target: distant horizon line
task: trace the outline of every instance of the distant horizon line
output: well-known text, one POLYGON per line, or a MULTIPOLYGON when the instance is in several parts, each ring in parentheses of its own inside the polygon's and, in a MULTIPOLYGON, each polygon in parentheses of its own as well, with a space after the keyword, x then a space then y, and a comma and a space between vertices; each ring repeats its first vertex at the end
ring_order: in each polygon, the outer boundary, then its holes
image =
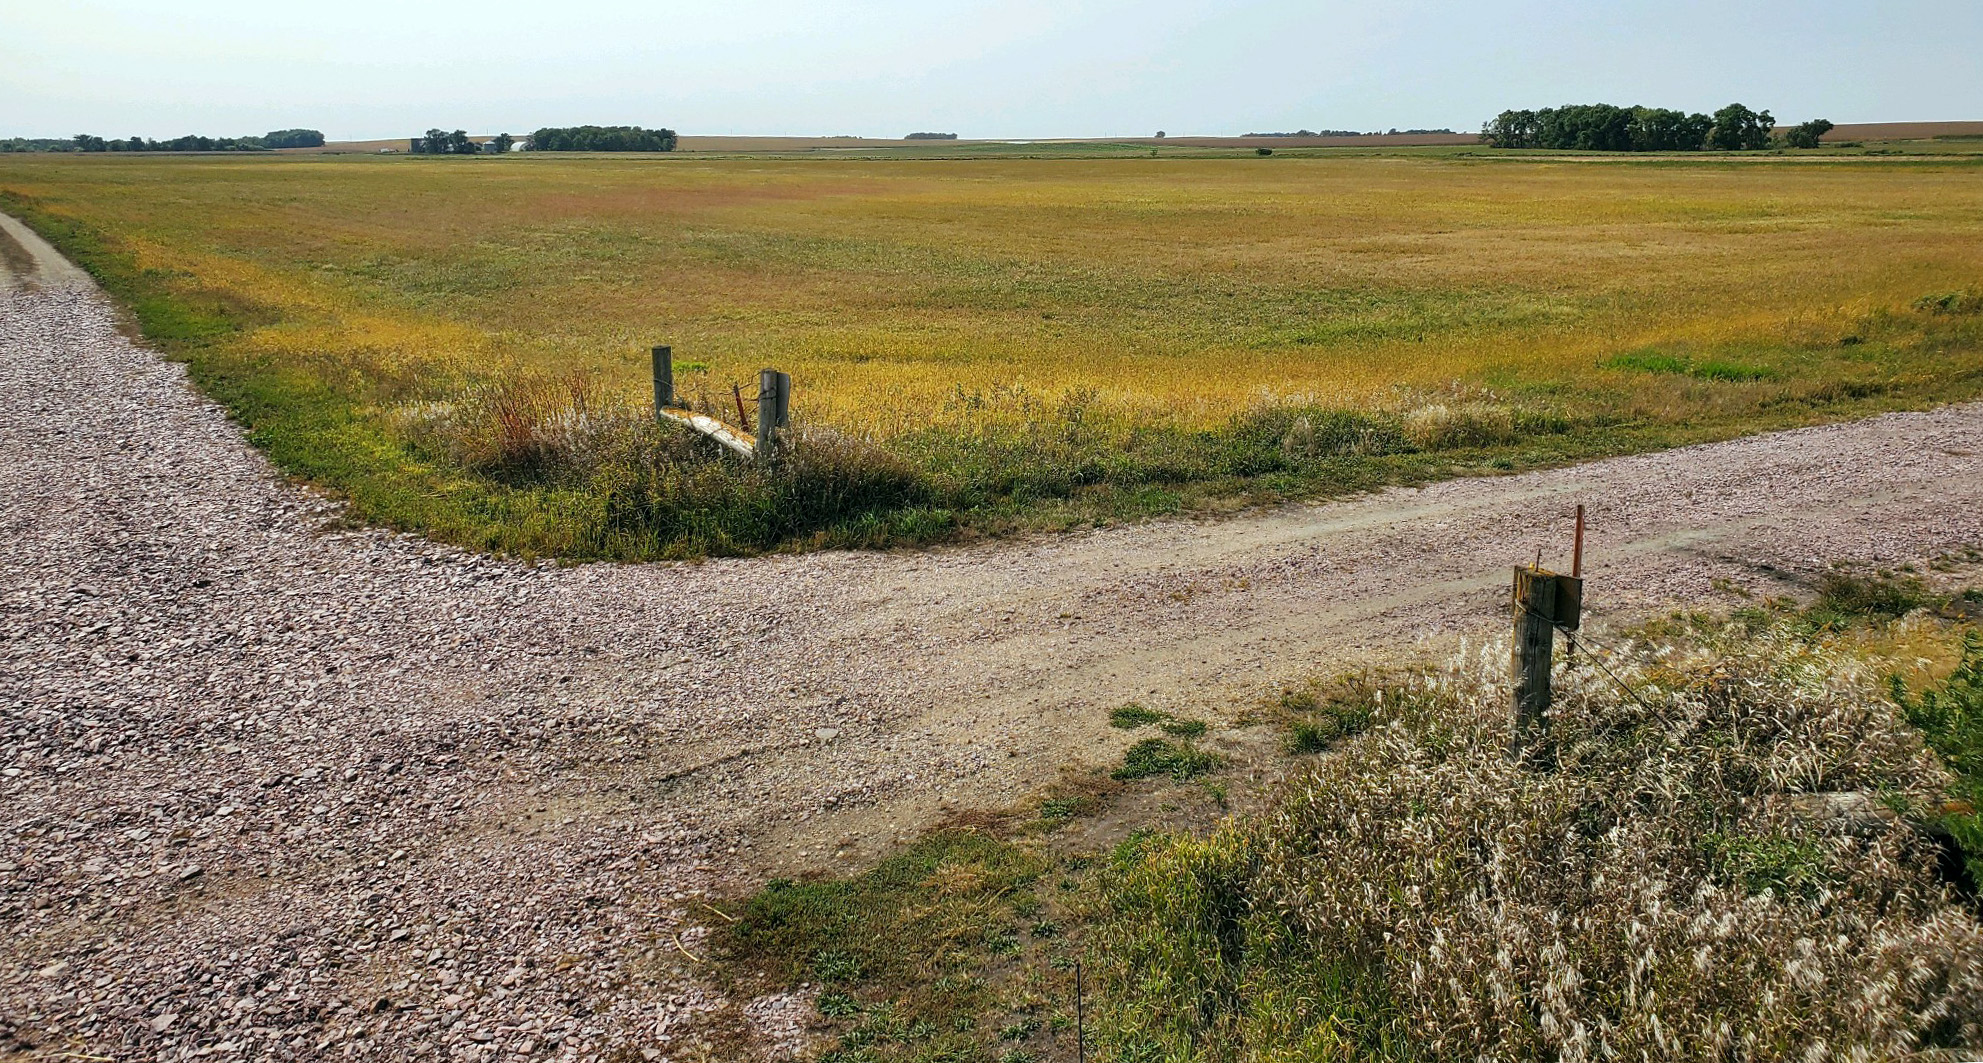
MULTIPOLYGON (((1475 130, 1460 125, 1449 133, 1370 130, 1347 133, 1319 132, 1310 137, 1297 137, 1301 130, 1269 133, 1189 133, 1183 132, 1096 134, 1085 135, 977 136, 956 133, 954 138, 910 140, 906 135, 791 133, 693 132, 675 129, 676 135, 684 139, 728 139, 904 142, 936 144, 953 143, 1070 143, 1124 141, 1216 139, 1351 139, 1365 137, 1441 136, 1472 137, 1479 135, 1475 130)), ((1838 129, 1917 126, 1983 126, 1983 118, 1965 119, 1907 119, 1835 123, 1838 129)), ((326 137, 326 146, 417 140, 424 131, 376 136, 326 137)), ((30 134, 4 134, 0 140, 73 140, 76 134, 41 136, 30 134)), ((536 126, 513 131, 468 134, 473 139, 490 139, 505 132, 522 137, 538 128, 559 128, 548 126, 536 126)), ((1779 119, 1779 128, 1796 124, 1779 119)), ((605 126, 609 123, 578 123, 605 126)), ((642 128, 673 128, 663 125, 642 128)), ((241 136, 258 136, 263 134, 249 133, 241 136)))

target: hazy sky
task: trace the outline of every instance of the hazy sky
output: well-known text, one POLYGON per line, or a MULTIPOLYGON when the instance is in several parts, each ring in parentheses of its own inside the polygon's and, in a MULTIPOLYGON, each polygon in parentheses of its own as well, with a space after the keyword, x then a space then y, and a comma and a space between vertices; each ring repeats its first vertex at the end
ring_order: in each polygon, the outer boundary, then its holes
POLYGON ((913 130, 953 131, 968 137, 1221 134, 1301 128, 1451 127, 1471 130, 1500 109, 1596 100, 1706 110, 1737 99, 1789 121, 1983 120, 1983 0, 1402 0, 1388 4, 1328 0, 874 0, 534 0, 0 0, 0 136, 242 134, 289 126, 317 127, 335 139, 401 136, 436 125, 482 133, 578 123, 664 125, 687 133, 900 135, 913 130))

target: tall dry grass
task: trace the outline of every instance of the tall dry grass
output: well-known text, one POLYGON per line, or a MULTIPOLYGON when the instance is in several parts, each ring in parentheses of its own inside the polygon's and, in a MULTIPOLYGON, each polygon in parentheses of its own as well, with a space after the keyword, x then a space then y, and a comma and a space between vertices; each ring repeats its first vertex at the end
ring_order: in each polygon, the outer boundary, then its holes
POLYGON ((1102 1026, 1118 1060, 1439 1059, 1884 1060, 1983 1047, 1983 929, 1936 877, 1933 843, 1895 817, 1819 815, 1807 794, 1869 794, 1853 808, 1935 807, 1948 778, 1859 664, 1804 644, 1767 638, 1735 653, 1674 651, 1622 670, 1644 706, 1591 670, 1560 674, 1554 770, 1528 770, 1506 760, 1505 647, 1495 647, 1372 695, 1379 725, 1329 757, 1262 821, 1236 825, 1205 841, 1148 837, 1116 854, 1100 953, 1110 962, 1110 1006, 1102 1026))

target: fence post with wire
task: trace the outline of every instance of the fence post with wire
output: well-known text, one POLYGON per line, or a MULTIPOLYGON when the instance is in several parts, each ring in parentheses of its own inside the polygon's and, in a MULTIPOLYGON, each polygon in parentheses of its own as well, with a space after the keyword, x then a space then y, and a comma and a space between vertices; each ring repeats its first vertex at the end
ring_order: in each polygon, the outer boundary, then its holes
POLYGON ((1514 637, 1511 658, 1514 715, 1510 754, 1518 758, 1529 750, 1547 747, 1549 739, 1547 713, 1552 699, 1551 672, 1556 628, 1574 631, 1581 621, 1582 579, 1531 566, 1514 569, 1513 596, 1514 637))
POLYGON ((1546 749, 1549 744, 1548 712, 1552 699, 1551 671, 1553 662, 1555 630, 1562 629, 1574 644, 1574 633, 1580 626, 1583 587, 1581 575, 1584 532, 1584 506, 1577 505, 1572 574, 1567 576, 1540 568, 1540 555, 1534 565, 1514 568, 1512 596, 1514 630, 1511 657, 1511 675, 1513 682, 1513 715, 1509 756, 1518 760, 1532 750, 1546 749))

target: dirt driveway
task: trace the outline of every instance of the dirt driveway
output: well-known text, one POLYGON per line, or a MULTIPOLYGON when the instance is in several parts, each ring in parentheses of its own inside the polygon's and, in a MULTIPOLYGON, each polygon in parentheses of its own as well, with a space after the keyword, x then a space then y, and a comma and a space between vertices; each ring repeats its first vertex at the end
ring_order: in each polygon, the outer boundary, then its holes
POLYGON ((1591 604, 1600 621, 1707 599, 1717 577, 1762 588, 1810 579, 1826 557, 1911 560, 1983 541, 1983 407, 1954 407, 1506 478, 1461 481, 1213 522, 1168 522, 919 553, 802 555, 690 565, 523 565, 336 523, 334 508, 282 482, 176 368, 121 337, 106 301, 12 220, 0 218, 16 247, 0 302, 0 914, 0 1049, 133 1058, 589 1058, 615 1046, 692 1059, 691 1011, 710 1002, 654 960, 695 946, 675 938, 699 892, 773 871, 850 865, 938 817, 940 804, 998 804, 1024 794, 1064 765, 1111 761, 1126 744, 1104 715, 1126 699, 1218 717, 1297 676, 1501 627, 1502 583, 1512 562, 1564 552, 1573 502, 1591 505, 1591 604))

